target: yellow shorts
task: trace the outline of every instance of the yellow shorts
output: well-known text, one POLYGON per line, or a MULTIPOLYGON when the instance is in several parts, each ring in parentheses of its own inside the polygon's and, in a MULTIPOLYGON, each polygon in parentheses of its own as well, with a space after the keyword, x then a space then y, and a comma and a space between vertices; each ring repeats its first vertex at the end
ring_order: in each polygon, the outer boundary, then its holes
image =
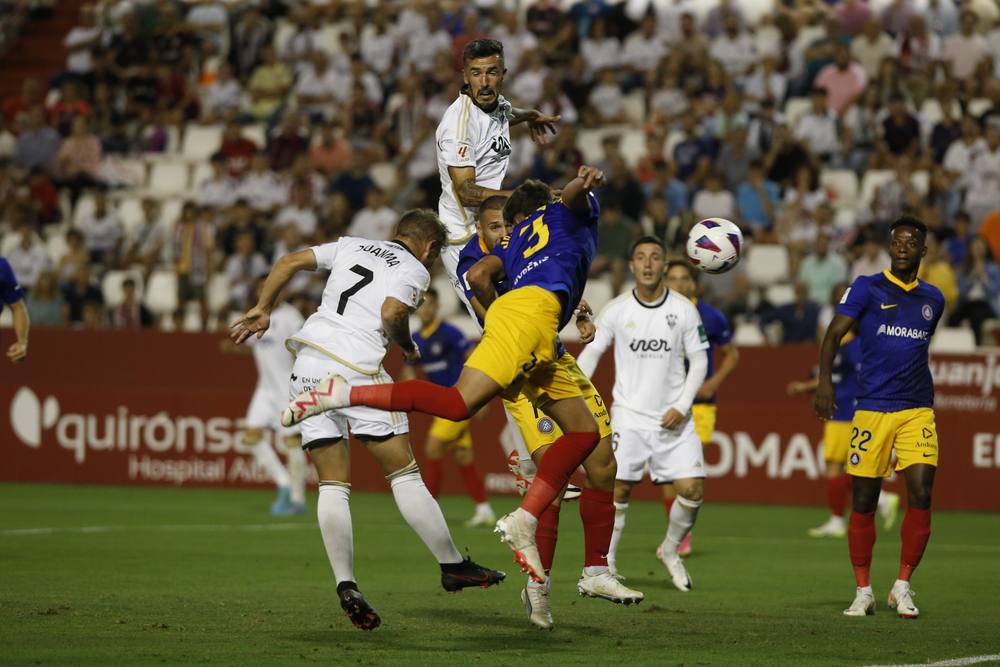
POLYGON ((487 312, 484 336, 465 365, 483 372, 505 389, 500 396, 514 401, 521 392, 535 405, 539 407, 549 400, 560 400, 583 395, 578 386, 569 375, 565 367, 556 363, 556 343, 562 307, 557 297, 553 293, 538 287, 530 286, 513 290, 503 295, 492 304, 487 312))
POLYGON ((717 405, 706 403, 701 403, 692 405, 692 415, 694 420, 695 430, 702 444, 706 445, 710 443, 715 429, 717 414, 717 405))
POLYGON ((468 426, 469 421, 465 420, 456 422, 439 417, 435 417, 429 431, 429 435, 445 443, 448 448, 470 448, 472 445, 472 441, 468 426))
POLYGON ((825 421, 823 440, 824 461, 848 464, 848 455, 850 442, 852 438, 852 423, 845 421, 831 421, 825 421))
POLYGON ((890 413, 857 410, 854 417, 849 448, 848 472, 852 475, 872 478, 889 476, 892 472, 890 459, 892 450, 896 451, 897 461, 896 470, 902 470, 913 464, 921 463, 938 466, 938 438, 933 410, 929 408, 916 408, 890 413))
MULTIPOLYGON (((543 446, 551 444, 563 434, 553 420, 535 407, 525 396, 521 395, 517 401, 504 400, 504 404, 514 419, 526 444, 529 455, 533 453, 543 446)), ((612 433, 610 417, 605 403, 591 381, 579 368, 575 358, 567 352, 556 363, 562 366, 577 385, 598 423, 601 438, 610 437, 612 433)))

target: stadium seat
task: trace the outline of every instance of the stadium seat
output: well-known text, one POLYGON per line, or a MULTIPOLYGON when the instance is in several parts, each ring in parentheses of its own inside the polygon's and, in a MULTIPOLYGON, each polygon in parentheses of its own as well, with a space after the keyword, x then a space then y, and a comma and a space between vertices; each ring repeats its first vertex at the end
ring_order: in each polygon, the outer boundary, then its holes
POLYGON ((143 216, 141 199, 134 197, 127 197, 119 200, 116 205, 121 220, 125 228, 127 234, 134 234, 137 229, 142 226, 143 216))
POLYGON ((190 123, 186 125, 183 139, 181 152, 185 160, 194 161, 201 161, 208 160, 212 154, 218 150, 222 142, 223 129, 222 125, 210 125, 206 126, 190 123))
POLYGON ((397 181, 396 173, 397 171, 396 165, 390 162, 383 162, 372 166, 369 173, 376 186, 385 191, 389 191, 396 187, 397 181))
POLYGON ((820 184, 833 191, 836 195, 834 202, 838 209, 853 209, 856 205, 859 185, 857 176, 853 170, 845 169, 824 169, 820 175, 820 184))
POLYGON ((242 133, 244 137, 256 143, 259 148, 266 148, 268 142, 267 139, 267 127, 263 124, 245 125, 242 133))
POLYGON ((646 119, 647 108, 645 92, 641 89, 637 89, 624 97, 624 108, 629 121, 638 124, 642 124, 646 119))
POLYGON ((167 230, 173 230, 176 223, 179 219, 184 202, 182 199, 170 198, 161 201, 161 224, 165 225, 167 230))
POLYGON ((223 273, 217 273, 212 276, 206 290, 206 294, 209 310, 212 312, 228 311, 230 304, 231 285, 227 276, 223 273))
POLYGON ((759 287, 763 287, 783 281, 788 280, 790 263, 788 250, 784 245, 768 244, 754 244, 747 249, 744 261, 746 264, 747 276, 751 283, 759 287))
POLYGON ((433 278, 431 284, 438 294, 439 316, 443 318, 448 318, 467 311, 464 305, 459 298, 447 275, 442 274, 433 278))
POLYGON ((150 275, 146 288, 143 301, 145 306, 155 315, 169 315, 178 307, 177 290, 177 274, 171 270, 157 270, 150 275))
POLYGON ((771 284, 766 288, 765 295, 766 300, 774 306, 779 306, 789 304, 795 301, 794 287, 788 283, 771 284))
MULTIPOLYGON (((942 109, 938 100, 934 98, 927 98, 922 104, 919 113, 923 120, 930 128, 943 118, 943 114, 942 109)), ((957 100, 952 100, 952 116, 960 119, 962 114, 961 107, 957 100)))
MULTIPOLYGON (((647 156, 646 139, 646 134, 640 129, 629 129, 621 134, 620 152, 625 161, 631 169, 634 169, 640 158, 647 156)), ((601 156, 603 159, 603 150, 601 156)))
POLYGON ((930 175, 928 170, 919 170, 912 173, 911 182, 921 196, 922 197, 926 196, 929 190, 929 185, 930 175))
POLYGON ((685 139, 686 136, 684 132, 675 130, 669 133, 666 139, 663 152, 667 156, 672 157, 674 148, 685 139))
POLYGON ((752 346, 761 346, 766 345, 766 340, 763 334, 755 323, 747 322, 739 322, 734 330, 733 343, 739 347, 752 346))
POLYGON ((603 158, 603 151, 601 143, 604 133, 598 130, 581 130, 578 135, 577 147, 583 154, 584 164, 591 164, 603 158))
POLYGON ((970 353, 976 350, 975 336, 971 328, 963 327, 939 327, 931 339, 930 346, 930 353, 970 353))
POLYGON ((161 162, 153 165, 150 174, 149 191, 157 196, 181 195, 187 193, 189 186, 189 167, 186 163, 170 162, 161 162))
POLYGON ((81 221, 93 214, 95 206, 94 197, 91 193, 85 193, 77 201, 76 206, 73 212, 73 227, 78 226, 81 221))
POLYGON ((809 111, 812 105, 811 101, 807 98, 791 98, 786 103, 784 112, 786 117, 788 126, 794 132, 796 126, 799 120, 805 113, 809 111))
POLYGON ((882 169, 884 170, 872 170, 866 171, 861 182, 861 191, 859 197, 859 205, 868 206, 871 202, 874 195, 878 187, 894 178, 894 174, 892 170, 882 169))
POLYGON ((588 280, 584 292, 583 299, 587 301, 595 313, 600 313, 610 300, 614 299, 614 295, 609 275, 604 275, 588 280))
POLYGON ((203 182, 209 179, 213 176, 213 171, 209 162, 199 162, 194 167, 191 182, 191 190, 197 191, 203 182))
POLYGON ((280 56, 284 51, 285 45, 295 32, 296 28, 287 18, 282 17, 276 20, 273 42, 276 51, 280 56))
POLYGON ((857 220, 857 212, 853 209, 841 208, 836 211, 834 220, 834 224, 837 228, 844 229, 852 229, 856 226, 857 220))
POLYGON ((967 111, 969 115, 977 118, 980 116, 992 107, 992 100, 985 98, 976 98, 969 101, 967 105, 967 111))
POLYGON ((320 48, 328 54, 338 53, 342 51, 340 40, 341 28, 337 25, 326 24, 321 28, 319 38, 320 44, 320 48))
POLYGON ((69 249, 64 233, 58 234, 51 234, 45 242, 45 252, 54 268, 69 249))
POLYGON ((122 287, 122 283, 127 279, 131 279, 135 281, 137 298, 141 301, 143 292, 143 280, 141 272, 129 270, 113 270, 107 272, 102 281, 101 288, 106 308, 114 308, 120 305, 124 299, 124 293, 122 287))
POLYGON ((13 324, 13 317, 12 312, 10 308, 5 308, 0 314, 0 328, 12 328, 13 324))
POLYGON ((12 232, 4 235, 0 244, 0 256, 7 256, 21 241, 21 234, 16 232, 12 232))

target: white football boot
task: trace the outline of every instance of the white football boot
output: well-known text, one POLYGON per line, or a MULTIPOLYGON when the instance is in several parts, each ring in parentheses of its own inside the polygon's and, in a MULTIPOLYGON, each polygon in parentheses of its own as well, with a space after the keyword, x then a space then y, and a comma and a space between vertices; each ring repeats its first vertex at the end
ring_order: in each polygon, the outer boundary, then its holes
POLYGON ((811 537, 823 537, 842 538, 846 536, 847 530, 844 517, 830 516, 826 522, 817 528, 808 529, 808 535, 811 537))
POLYGON ((613 574, 609 569, 597 575, 588 575, 584 570, 577 585, 577 589, 581 596, 586 596, 608 600, 616 604, 622 604, 629 605, 633 603, 639 604, 644 598, 643 593, 628 588, 621 583, 622 576, 613 574))
POLYGON ((552 630, 554 623, 551 613, 550 594, 550 589, 548 585, 544 584, 537 587, 526 586, 521 593, 521 599, 530 622, 540 629, 552 630))
POLYGON ((850 606, 842 612, 846 616, 871 616, 875 614, 876 604, 873 594, 869 593, 863 592, 861 588, 857 588, 856 597, 850 606))
POLYGON ((693 586, 691 578, 684 565, 680 557, 677 553, 670 553, 664 550, 662 544, 656 549, 656 556, 666 568, 671 577, 673 583, 680 591, 685 592, 691 591, 693 586))
POLYGON ((544 583, 545 575, 535 541, 535 532, 528 524, 524 516, 526 512, 520 508, 502 517, 496 524, 494 532, 501 535, 501 540, 509 544, 514 552, 514 561, 520 565, 523 572, 528 573, 536 582, 544 583))
POLYGON ((290 402, 288 406, 282 413, 282 426, 290 427, 309 417, 317 415, 329 410, 345 407, 341 399, 342 389, 348 386, 347 381, 342 376, 334 374, 324 379, 312 390, 303 392, 290 402))
POLYGON ((895 609, 900 618, 915 619, 919 617, 919 609, 913 604, 912 597, 915 593, 908 586, 897 583, 893 587, 888 596, 888 608, 895 609))

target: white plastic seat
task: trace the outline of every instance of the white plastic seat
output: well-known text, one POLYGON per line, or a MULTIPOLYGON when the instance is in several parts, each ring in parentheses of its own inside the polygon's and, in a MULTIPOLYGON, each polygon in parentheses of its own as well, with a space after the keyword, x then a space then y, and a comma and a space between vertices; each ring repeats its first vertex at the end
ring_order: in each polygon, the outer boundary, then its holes
POLYGON ((861 191, 859 197, 859 204, 869 206, 878 187, 892 180, 895 176, 892 170, 882 170, 872 170, 866 171, 861 182, 861 191))
MULTIPOLYGON (((595 314, 600 313, 603 309, 614 297, 610 276, 606 275, 602 275, 588 280, 584 292, 583 299, 588 302, 595 314)), ((574 308, 577 304, 573 304, 574 308)))
POLYGON ((158 196, 181 195, 187 193, 189 186, 189 166, 185 163, 167 162, 153 164, 150 175, 149 190, 158 196))
POLYGON ((253 125, 248 125, 243 127, 242 133, 245 138, 254 142, 258 148, 262 149, 266 147, 268 143, 267 138, 267 127, 263 124, 255 124, 253 125))
POLYGON ((124 294, 122 286, 123 282, 127 279, 131 279, 135 281, 137 299, 141 302, 143 293, 143 280, 141 272, 130 270, 113 270, 107 272, 102 280, 101 288, 106 308, 114 308, 120 305, 124 299, 124 294))
POLYGON ((760 287, 765 287, 772 284, 788 280, 790 263, 788 250, 784 245, 770 244, 754 244, 747 249, 745 257, 743 261, 746 265, 747 276, 751 283, 760 287))
POLYGON ((206 162, 201 162, 194 166, 191 184, 193 190, 197 190, 203 182, 209 179, 213 176, 213 170, 210 163, 206 162))
POLYGON ((51 234, 45 242, 45 251, 53 267, 55 267, 64 255, 68 252, 69 248, 64 233, 60 234, 51 234))
POLYGON ((664 154, 667 156, 672 157, 674 148, 680 143, 685 140, 686 136, 684 132, 678 131, 671 131, 667 136, 664 147, 664 154))
POLYGON ((835 204, 838 209, 853 208, 856 204, 858 193, 859 184, 857 176, 853 170, 845 169, 824 169, 820 175, 820 184, 832 190, 836 195, 835 204))
POLYGON ((601 144, 603 137, 603 133, 598 130, 583 130, 578 133, 577 146, 582 153, 586 164, 591 164, 603 157, 603 152, 601 144))
POLYGON ((387 162, 374 164, 371 168, 369 174, 377 187, 384 191, 389 191, 393 189, 397 183, 396 167, 393 163, 387 162))
POLYGON ((206 288, 206 298, 208 306, 210 312, 219 312, 228 308, 230 301, 231 285, 227 276, 222 273, 216 273, 212 277, 206 288))
POLYGON ((929 350, 933 353, 970 353, 976 350, 975 336, 971 328, 965 327, 939 327, 931 339, 929 350))
POLYGON ((173 271, 161 271, 152 272, 146 287, 143 303, 151 312, 157 315, 166 315, 175 311, 178 305, 177 292, 177 274, 173 271))
POLYGON ((142 225, 143 219, 142 203, 141 199, 134 197, 127 197, 118 201, 117 208, 119 215, 127 234, 132 234, 142 225))
POLYGON ((206 160, 220 148, 224 131, 222 125, 209 125, 205 126, 189 123, 185 129, 181 152, 185 159, 191 161, 201 161, 206 160))
POLYGON ((95 209, 95 200, 93 194, 86 193, 82 195, 77 201, 75 209, 73 211, 73 226, 76 227, 84 219, 92 215, 95 209))
POLYGON ((980 116, 992 107, 992 100, 985 98, 976 98, 969 101, 967 105, 967 111, 969 115, 977 118, 980 116))
POLYGON ((785 283, 771 284, 766 288, 765 295, 766 300, 774 306, 779 306, 789 304, 795 302, 795 294, 793 285, 785 283))
POLYGON ((646 117, 646 97, 645 92, 641 88, 636 90, 624 96, 624 109, 627 117, 632 123, 640 124, 644 122, 646 117))
POLYGON ((786 117, 789 128, 794 132, 799 119, 811 109, 812 103, 810 99, 806 98, 791 98, 786 101, 784 113, 786 117))
POLYGON ((930 175, 928 170, 920 170, 914 172, 911 177, 911 182, 917 191, 922 197, 928 195, 930 175))
POLYGON ((756 324, 747 322, 739 322, 734 330, 733 343, 739 347, 752 346, 761 346, 766 345, 766 339, 756 324))
POLYGON ((630 168, 634 168, 638 162, 638 160, 647 154, 646 141, 646 135, 642 130, 636 129, 631 129, 621 133, 620 153, 630 168))

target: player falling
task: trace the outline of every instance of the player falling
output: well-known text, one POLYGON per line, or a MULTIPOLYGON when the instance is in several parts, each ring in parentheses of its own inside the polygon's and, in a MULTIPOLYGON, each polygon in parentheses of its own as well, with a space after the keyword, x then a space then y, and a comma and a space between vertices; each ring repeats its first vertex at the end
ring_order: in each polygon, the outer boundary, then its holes
MULTIPOLYGON (((584 569, 577 584, 579 594, 628 605, 643 600, 643 593, 626 588, 611 572, 606 560, 611 538, 609 528, 614 523, 614 509, 608 497, 596 491, 613 489, 616 465, 611 445, 610 421, 602 397, 556 338, 556 354, 576 383, 600 427, 601 442, 583 465, 594 487, 577 491, 580 502, 579 509, 584 528, 585 555, 584 569)), ((481 328, 486 313, 466 280, 469 270, 490 253, 500 240, 512 231, 516 223, 534 211, 523 197, 519 200, 528 207, 526 211, 515 211, 518 199, 507 207, 508 197, 495 194, 481 205, 477 227, 480 234, 461 251, 458 271, 468 299, 476 312, 481 328)), ((530 622, 542 629, 552 629, 550 573, 557 541, 561 504, 569 495, 564 491, 540 516, 536 536, 540 562, 545 572, 545 582, 539 582, 530 577, 521 593, 521 599, 530 622)), ((521 451, 531 457, 530 461, 534 467, 562 434, 557 425, 522 394, 514 401, 503 399, 505 410, 516 425, 515 431, 523 436, 521 451)), ((588 318, 577 314, 577 322, 583 342, 593 340, 594 328, 588 318)), ((497 273, 493 285, 498 296, 504 294, 511 288, 505 274, 497 273)), ((517 466, 519 472, 527 467, 522 463, 517 466)))
POLYGON ((665 286, 665 251, 658 237, 642 236, 632 246, 629 266, 637 281, 635 291, 612 300, 596 319, 596 339, 581 353, 580 366, 589 375, 593 374, 603 353, 614 343, 615 377, 612 417, 618 472, 615 487, 616 516, 615 531, 608 559, 612 567, 625 522, 625 515, 634 485, 641 481, 647 464, 653 483, 664 488, 671 485, 678 495, 670 510, 667 533, 656 552, 678 590, 691 591, 692 581, 677 551, 696 521, 703 497, 705 470, 703 448, 695 430, 690 408, 706 377, 708 341, 698 311, 687 298, 665 286))
MULTIPOLYGON (((706 379, 699 390, 691 407, 695 431, 701 441, 703 449, 711 443, 717 419, 716 395, 725 379, 735 370, 739 361, 739 352, 732 340, 732 334, 728 321, 722 312, 702 300, 695 298, 700 272, 687 262, 673 261, 668 264, 665 276, 666 286, 691 300, 699 314, 708 340, 706 379), (721 359, 717 370, 715 367, 715 354, 717 350, 721 359)), ((673 485, 663 485, 663 493, 666 512, 669 520, 676 493, 673 485)), ((691 553, 692 532, 688 532, 678 549, 679 555, 685 556, 691 553)))
POLYGON ((843 338, 857 322, 862 355, 857 408, 853 419, 848 470, 853 479, 853 510, 848 523, 848 543, 857 583, 856 599, 843 614, 851 616, 874 615, 876 605, 870 581, 870 568, 876 536, 874 518, 883 478, 891 475, 891 455, 894 450, 897 458, 896 470, 901 471, 906 482, 908 505, 901 527, 902 546, 899 573, 888 597, 888 605, 904 618, 916 618, 919 613, 912 600, 910 577, 923 556, 930 534, 932 489, 938 460, 938 438, 933 409, 934 387, 928 363, 929 342, 944 311, 944 299, 939 289, 916 278, 921 259, 926 253, 926 224, 911 216, 902 216, 891 224, 888 248, 892 267, 880 274, 858 277, 844 296, 821 344, 819 384, 812 405, 823 419, 833 418, 837 405, 832 376, 833 363, 843 338))
MULTIPOLYGON (((259 337, 268 329, 277 296, 298 271, 324 269, 330 273, 320 306, 287 345, 296 355, 290 386, 291 396, 310 391, 331 373, 347 377, 356 386, 391 386, 392 381, 381 365, 390 342, 397 342, 408 362, 420 359, 409 329, 410 314, 419 305, 430 281, 428 270, 438 256, 446 234, 435 212, 415 209, 402 215, 393 241, 381 242, 348 237, 283 256, 275 265, 264 286, 258 304, 235 323, 233 337, 238 345, 255 333, 259 337)), ((506 574, 484 568, 459 555, 440 509, 424 484, 409 447, 407 416, 355 404, 304 419, 301 426, 303 445, 315 464, 320 482, 317 516, 326 549, 335 575, 341 605, 356 626, 366 631, 379 627, 380 617, 359 591, 353 568, 354 551, 350 507, 350 455, 348 430, 364 445, 385 474, 400 512, 440 563, 444 590, 455 592, 469 586, 487 587, 502 581, 506 574)))
MULTIPOLYGON (((468 420, 452 421, 435 416, 426 439, 424 479, 430 493, 436 499, 440 493, 443 473, 443 454, 451 449, 468 492, 476 504, 474 516, 465 523, 465 527, 492 526, 497 519, 487 499, 482 475, 475 463, 468 420)), ((416 311, 422 327, 412 338, 420 353, 420 359, 416 366, 422 369, 430 381, 441 386, 452 386, 457 380, 465 360, 472 351, 474 344, 456 327, 438 318, 438 293, 432 288, 427 290, 423 304, 416 311)), ((416 376, 411 369, 406 369, 403 379, 411 379, 416 376)))
MULTIPOLYGON (((282 416, 288 425, 326 410, 361 404, 386 410, 419 411, 455 420, 468 418, 494 397, 502 394, 510 398, 522 392, 558 424, 564 433, 544 455, 537 474, 519 509, 497 521, 497 531, 515 552, 515 560, 536 582, 546 581, 535 540, 539 517, 564 489, 572 472, 592 454, 601 440, 599 426, 566 365, 558 360, 556 343, 560 329, 569 322, 580 299, 596 248, 599 206, 590 191, 606 183, 601 171, 582 165, 576 178, 568 184, 559 203, 554 201, 547 185, 531 180, 515 190, 506 206, 526 216, 486 257, 471 268, 466 277, 481 305, 487 309, 484 338, 468 361, 455 387, 445 388, 416 380, 386 387, 352 386, 343 377, 333 376, 293 400, 282 416), (511 290, 497 299, 493 282, 504 276, 512 282, 511 290)), ((599 501, 612 508, 612 485, 588 478, 587 484, 599 501)), ((606 528, 609 543, 613 519, 606 528)))
MULTIPOLYGON (((288 380, 295 359, 285 347, 285 340, 300 329, 304 321, 300 312, 286 301, 279 299, 278 305, 271 311, 269 335, 247 341, 247 348, 235 345, 230 340, 223 340, 221 346, 224 353, 252 354, 257 368, 258 380, 245 418, 246 426, 243 444, 250 449, 257 463, 263 467, 278 488, 278 497, 269 509, 274 516, 305 514, 305 459, 298 427, 286 428, 282 426, 276 408, 284 403, 288 392, 288 380), (287 468, 280 460, 270 442, 264 439, 264 430, 268 430, 281 440, 288 462, 287 468)), ((258 302, 265 279, 260 277, 255 283, 248 309, 258 302)))

